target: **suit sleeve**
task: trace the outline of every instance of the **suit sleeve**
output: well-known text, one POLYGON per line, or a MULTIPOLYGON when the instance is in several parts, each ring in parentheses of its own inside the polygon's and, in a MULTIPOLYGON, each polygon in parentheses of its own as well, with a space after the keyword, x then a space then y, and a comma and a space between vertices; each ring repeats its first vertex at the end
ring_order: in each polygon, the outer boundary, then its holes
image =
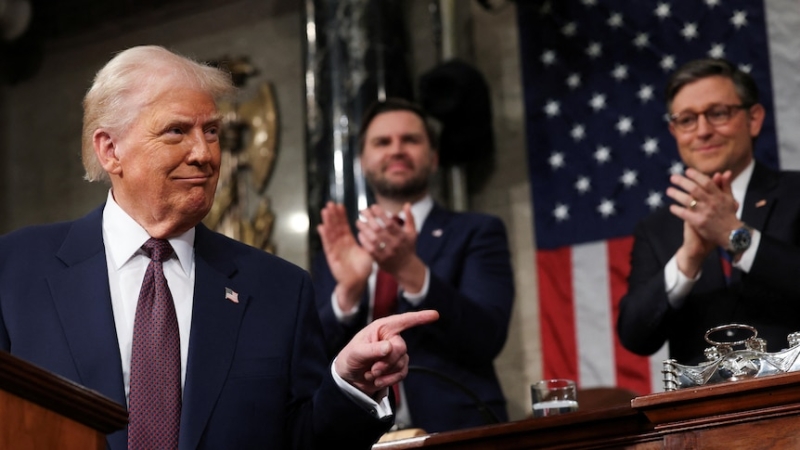
POLYGON ((668 301, 664 279, 664 268, 666 263, 659 260, 644 225, 640 223, 636 228, 631 258, 631 269, 628 281, 628 290, 621 300, 617 326, 618 335, 624 347, 638 355, 649 355, 655 353, 666 342, 670 319, 673 310, 668 301))
POLYGON ((291 391, 292 412, 289 417, 293 449, 339 448, 358 449, 369 449, 393 423, 393 417, 378 419, 374 411, 369 411, 353 401, 336 384, 330 372, 330 360, 326 355, 323 336, 314 304, 314 295, 310 280, 306 274, 303 278, 298 301, 300 310, 295 335, 296 345, 292 353, 291 369, 293 381, 291 391), (324 375, 320 383, 320 371, 324 375))
MULTIPOLYGON (((440 258, 430 266, 431 276, 427 297, 415 309, 436 309, 440 314, 440 319, 430 326, 421 328, 419 333, 431 333, 429 337, 441 347, 441 351, 448 353, 448 357, 471 363, 493 361, 502 349, 507 336, 514 295, 514 283, 506 231, 502 222, 496 216, 481 220, 459 249, 449 248, 448 258, 440 258), (438 265, 439 261, 450 268, 445 275, 438 265)), ((403 302, 406 309, 412 309, 408 302, 403 302)))
POLYGON ((332 359, 366 323, 368 309, 366 289, 357 315, 351 323, 346 325, 340 322, 333 311, 332 302, 332 295, 336 285, 336 281, 327 265, 324 252, 320 251, 314 258, 312 265, 312 274, 316 306, 324 333, 327 355, 332 359))

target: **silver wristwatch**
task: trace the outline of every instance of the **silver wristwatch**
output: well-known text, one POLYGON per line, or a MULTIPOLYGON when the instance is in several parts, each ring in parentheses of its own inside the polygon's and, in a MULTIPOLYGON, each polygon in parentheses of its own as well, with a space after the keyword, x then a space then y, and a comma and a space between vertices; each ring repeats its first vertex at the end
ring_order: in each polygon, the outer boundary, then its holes
POLYGON ((751 244, 752 238, 752 228, 744 224, 743 226, 732 231, 729 236, 728 245, 726 249, 727 253, 733 257, 740 255, 746 251, 751 244))

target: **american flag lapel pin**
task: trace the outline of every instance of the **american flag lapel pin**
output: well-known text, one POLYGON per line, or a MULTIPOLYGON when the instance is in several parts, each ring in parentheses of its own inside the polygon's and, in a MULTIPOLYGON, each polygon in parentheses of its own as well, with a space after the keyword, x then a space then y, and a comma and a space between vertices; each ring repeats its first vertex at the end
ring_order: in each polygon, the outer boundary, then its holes
POLYGON ((239 304, 238 293, 229 288, 225 287, 225 298, 230 301, 239 304))
POLYGON ((767 202, 766 199, 761 199, 755 203, 755 207, 758 208, 765 206, 767 202))

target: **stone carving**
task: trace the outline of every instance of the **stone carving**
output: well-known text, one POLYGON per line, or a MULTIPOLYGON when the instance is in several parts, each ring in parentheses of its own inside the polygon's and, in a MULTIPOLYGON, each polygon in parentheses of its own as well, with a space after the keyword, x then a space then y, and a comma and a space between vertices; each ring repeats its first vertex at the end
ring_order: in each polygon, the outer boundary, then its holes
MULTIPOLYGON (((278 121, 275 101, 271 85, 265 82, 258 86, 255 97, 244 101, 220 102, 219 109, 223 116, 223 127, 220 133, 222 158, 219 181, 214 203, 204 222, 206 226, 249 245, 274 253, 274 246, 270 241, 275 215, 270 211, 269 199, 264 193, 272 171, 276 154, 278 121)), ((231 59, 223 58, 213 64, 231 72, 234 83, 239 87, 243 86, 248 78, 257 72, 245 57, 231 59)))

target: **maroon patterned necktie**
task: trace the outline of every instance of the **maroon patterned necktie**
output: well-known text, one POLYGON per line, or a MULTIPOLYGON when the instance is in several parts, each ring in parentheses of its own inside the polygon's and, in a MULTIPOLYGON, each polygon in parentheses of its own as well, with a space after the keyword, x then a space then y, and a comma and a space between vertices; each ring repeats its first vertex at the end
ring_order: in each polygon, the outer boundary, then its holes
POLYGON ((146 270, 136 310, 133 337, 130 379, 128 450, 163 449, 177 449, 181 409, 181 379, 180 340, 177 319, 173 301, 161 264, 174 253, 168 241, 151 238, 142 247, 151 260, 146 270))

